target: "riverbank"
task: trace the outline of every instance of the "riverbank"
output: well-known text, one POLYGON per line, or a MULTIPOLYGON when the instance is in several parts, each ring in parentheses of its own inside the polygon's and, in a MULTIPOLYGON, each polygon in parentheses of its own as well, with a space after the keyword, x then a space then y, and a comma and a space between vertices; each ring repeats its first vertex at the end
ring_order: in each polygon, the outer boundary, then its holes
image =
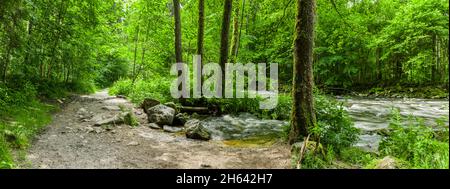
POLYGON ((369 88, 365 87, 356 87, 348 89, 344 88, 336 87, 322 87, 322 91, 328 94, 338 96, 353 97, 376 98, 410 98, 433 99, 449 99, 449 91, 448 87, 444 86, 429 86, 431 85, 423 86, 418 86, 410 85, 402 86, 396 85, 398 86, 374 87, 369 88))

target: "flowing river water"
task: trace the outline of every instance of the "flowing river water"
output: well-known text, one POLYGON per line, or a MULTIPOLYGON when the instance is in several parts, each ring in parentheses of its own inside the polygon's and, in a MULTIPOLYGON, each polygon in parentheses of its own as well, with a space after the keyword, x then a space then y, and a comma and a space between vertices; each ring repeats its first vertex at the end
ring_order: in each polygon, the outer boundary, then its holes
MULTIPOLYGON (((446 125, 449 126, 449 100, 408 99, 368 98, 338 98, 344 105, 350 116, 354 122, 355 126, 361 130, 360 140, 354 145, 368 151, 377 151, 381 136, 376 133, 380 130, 388 128, 390 115, 392 108, 399 108, 401 115, 406 117, 412 115, 423 119, 429 125, 434 125, 437 119, 443 119, 446 125)), ((278 134, 282 132, 284 125, 289 124, 285 121, 273 120, 262 120, 249 113, 243 113, 236 116, 226 115, 219 117, 210 117, 204 120, 208 129, 212 131, 213 135, 213 139, 220 140, 227 140, 240 139, 257 136, 264 136, 278 134)))

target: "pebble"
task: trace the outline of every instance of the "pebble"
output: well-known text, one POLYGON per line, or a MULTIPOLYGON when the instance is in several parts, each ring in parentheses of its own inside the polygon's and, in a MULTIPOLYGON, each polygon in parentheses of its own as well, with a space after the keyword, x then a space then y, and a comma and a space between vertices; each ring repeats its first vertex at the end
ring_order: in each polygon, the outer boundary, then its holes
POLYGON ((139 143, 134 141, 129 143, 128 142, 127 146, 135 146, 139 145, 139 143))

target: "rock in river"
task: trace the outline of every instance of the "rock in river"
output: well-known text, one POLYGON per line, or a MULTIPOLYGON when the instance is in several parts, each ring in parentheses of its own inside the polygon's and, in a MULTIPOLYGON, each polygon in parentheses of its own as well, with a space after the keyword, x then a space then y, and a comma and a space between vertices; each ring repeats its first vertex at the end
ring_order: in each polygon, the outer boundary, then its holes
POLYGON ((194 119, 186 122, 185 126, 186 128, 186 137, 189 138, 193 139, 204 140, 206 141, 211 139, 211 134, 202 124, 199 120, 194 119))
POLYGON ((174 117, 175 111, 173 108, 163 105, 160 104, 148 109, 146 112, 147 112, 148 120, 151 123, 155 123, 159 125, 172 125, 174 117))

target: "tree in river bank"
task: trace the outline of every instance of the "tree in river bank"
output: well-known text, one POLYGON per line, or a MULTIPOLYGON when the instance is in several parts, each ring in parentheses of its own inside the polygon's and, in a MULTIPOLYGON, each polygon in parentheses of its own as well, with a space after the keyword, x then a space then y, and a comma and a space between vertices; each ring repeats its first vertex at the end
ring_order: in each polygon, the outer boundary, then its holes
POLYGON ((315 0, 298 0, 297 5, 296 28, 294 36, 294 67, 292 92, 293 98, 293 103, 291 121, 291 131, 289 137, 289 143, 293 143, 297 141, 300 136, 308 136, 308 129, 315 126, 316 121, 313 98, 313 69, 312 65, 313 61, 314 34, 315 14, 315 0))

